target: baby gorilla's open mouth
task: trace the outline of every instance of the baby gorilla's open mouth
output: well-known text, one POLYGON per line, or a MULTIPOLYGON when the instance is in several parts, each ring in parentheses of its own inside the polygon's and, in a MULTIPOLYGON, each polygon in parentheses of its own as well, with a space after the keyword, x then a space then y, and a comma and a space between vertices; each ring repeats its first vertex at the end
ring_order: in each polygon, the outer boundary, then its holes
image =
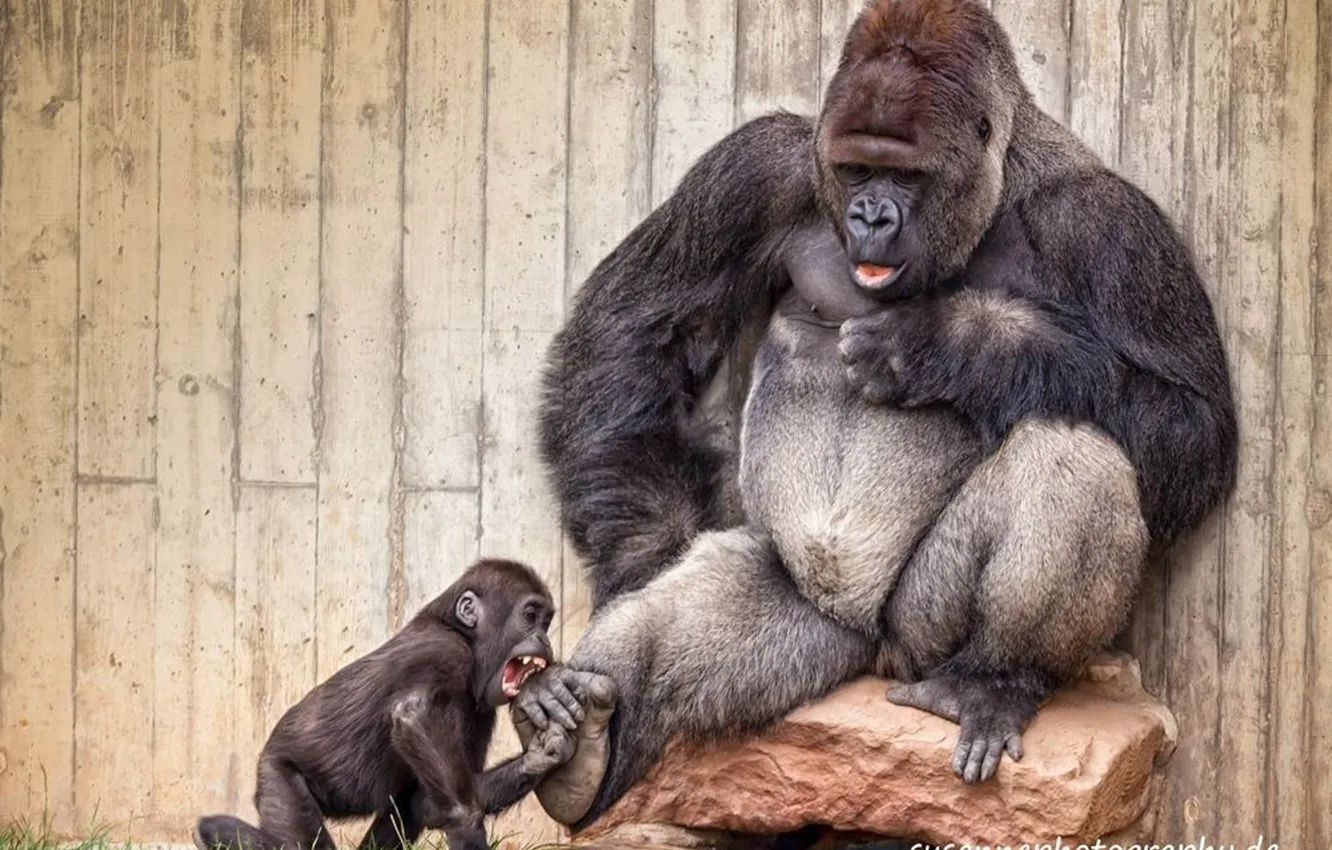
POLYGON ((505 696, 509 698, 515 697, 526 679, 545 668, 547 664, 546 660, 538 656, 529 656, 525 655, 513 658, 506 662, 502 672, 501 688, 505 696))

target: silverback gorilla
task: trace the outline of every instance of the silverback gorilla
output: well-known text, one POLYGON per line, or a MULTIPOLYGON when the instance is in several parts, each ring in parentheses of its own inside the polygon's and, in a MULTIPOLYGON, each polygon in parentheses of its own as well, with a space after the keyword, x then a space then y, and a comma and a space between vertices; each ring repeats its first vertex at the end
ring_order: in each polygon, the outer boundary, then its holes
POLYGON ((586 282, 550 354, 541 419, 542 444, 572 540, 592 571, 595 617, 567 663, 536 676, 515 702, 515 713, 538 728, 562 720, 559 704, 588 697, 605 675, 616 685, 608 736, 580 733, 577 754, 536 790, 551 815, 581 830, 646 771, 672 735, 696 738, 753 730, 869 670, 898 680, 886 697, 959 722, 953 769, 968 783, 992 777, 1004 753, 1021 758, 1021 733, 1042 702, 1125 624, 1147 557, 1194 529, 1233 489, 1238 446, 1230 378, 1215 318, 1189 251, 1161 210, 1037 107, 1021 81, 1007 36, 985 7, 969 0, 875 0, 855 20, 817 122, 783 113, 762 117, 737 129, 700 158, 672 195, 603 260, 586 282), (721 531, 723 455, 710 444, 695 404, 749 321, 767 321, 744 409, 738 469, 745 525, 721 531))

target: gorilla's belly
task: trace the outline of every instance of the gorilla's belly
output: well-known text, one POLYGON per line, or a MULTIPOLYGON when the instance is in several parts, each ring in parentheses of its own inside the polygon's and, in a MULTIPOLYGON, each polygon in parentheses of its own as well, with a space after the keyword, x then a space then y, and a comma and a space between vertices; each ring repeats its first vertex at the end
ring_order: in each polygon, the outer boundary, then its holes
POLYGON ((867 404, 848 387, 837 351, 838 327, 779 308, 757 358, 742 431, 741 485, 747 517, 770 532, 786 565, 799 588, 833 618, 867 633, 878 633, 878 613, 917 542, 979 459, 979 448, 973 432, 955 413, 942 409, 909 411, 867 404))

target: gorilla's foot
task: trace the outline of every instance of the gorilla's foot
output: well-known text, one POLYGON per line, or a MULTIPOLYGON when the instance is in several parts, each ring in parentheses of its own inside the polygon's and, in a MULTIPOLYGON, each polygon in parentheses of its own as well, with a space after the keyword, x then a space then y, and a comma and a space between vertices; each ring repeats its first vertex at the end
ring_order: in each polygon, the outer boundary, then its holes
MULTIPOLYGON (((574 732, 576 748, 572 758, 549 774, 535 789, 534 793, 548 815, 559 823, 570 825, 581 819, 593 805, 607 769, 610 753, 609 723, 616 704, 617 689, 613 680, 606 676, 563 668, 561 672, 565 687, 579 695, 584 715, 574 732)), ((519 702, 515 702, 511 711, 511 716, 521 744, 525 749, 537 730, 537 725, 519 702)))
POLYGON ((1022 758, 1021 733, 1035 714, 1041 695, 1034 688, 1016 687, 1010 683, 1001 684, 986 678, 942 676, 915 683, 895 685, 888 690, 887 699, 895 704, 915 707, 960 724, 960 732, 952 763, 954 772, 967 783, 986 781, 994 775, 1004 751, 1016 762, 1022 758))
POLYGON ((229 815, 213 815, 200 818, 193 832, 193 841, 198 850, 262 850, 267 843, 259 829, 240 819, 229 815))

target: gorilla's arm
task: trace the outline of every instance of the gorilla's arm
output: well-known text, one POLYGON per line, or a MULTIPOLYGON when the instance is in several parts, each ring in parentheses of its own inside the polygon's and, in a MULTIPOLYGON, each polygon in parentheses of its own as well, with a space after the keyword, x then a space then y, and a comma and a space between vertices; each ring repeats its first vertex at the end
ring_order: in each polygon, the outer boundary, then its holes
POLYGON ((1145 518, 1156 543, 1167 544, 1195 525, 1226 496, 1235 478, 1236 422, 1221 342, 1211 323, 1212 309, 1185 245, 1153 201, 1108 171, 1066 178, 1038 192, 1004 214, 979 250, 964 289, 908 301, 844 325, 841 349, 850 379, 873 401, 909 406, 946 402, 973 419, 990 449, 999 444, 1015 424, 1027 416, 1094 421, 1123 444, 1138 472, 1145 518), (1004 257, 1003 264, 987 262, 987 257, 1004 257))
POLYGON ((719 521, 717 487, 722 458, 689 421, 694 406, 748 319, 763 309, 782 279, 778 254, 793 225, 815 214, 811 121, 779 113, 749 122, 718 143, 691 168, 671 197, 644 220, 596 268, 580 290, 564 327, 555 338, 544 378, 540 418, 541 452, 552 476, 574 547, 590 563, 594 608, 620 593, 642 586, 668 564, 698 532, 719 521))

